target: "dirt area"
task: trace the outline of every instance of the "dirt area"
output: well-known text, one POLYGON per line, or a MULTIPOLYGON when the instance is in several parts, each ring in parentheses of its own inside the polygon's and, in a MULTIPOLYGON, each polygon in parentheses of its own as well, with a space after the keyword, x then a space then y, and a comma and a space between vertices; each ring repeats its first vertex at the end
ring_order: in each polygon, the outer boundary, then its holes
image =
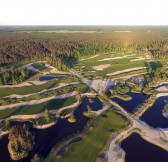
MULTIPOLYGON (((53 74, 71 74, 68 72, 60 71, 54 67, 50 66, 49 68, 51 68, 50 73, 53 74)), ((49 72, 48 73, 49 75, 49 72)))
POLYGON ((168 87, 167 86, 164 86, 154 89, 159 92, 168 92, 168 87))
POLYGON ((97 55, 87 58, 82 59, 79 61, 82 61, 94 58, 98 56, 98 53, 97 55))
POLYGON ((139 57, 137 58, 129 61, 131 62, 135 62, 139 61, 146 60, 150 59, 150 57, 139 57))
POLYGON ((115 31, 113 32, 124 33, 129 33, 134 31, 115 31))
POLYGON ((103 64, 105 65, 92 66, 92 68, 98 71, 101 71, 109 67, 111 65, 109 64, 103 64))
POLYGON ((106 75, 110 76, 117 75, 119 74, 126 73, 134 71, 143 70, 141 69, 146 69, 146 67, 135 67, 137 68, 132 68, 119 71, 112 73, 106 75))
POLYGON ((120 57, 107 58, 100 60, 97 61, 104 61, 113 60, 125 58, 136 55, 134 54, 130 55, 127 55, 120 57))

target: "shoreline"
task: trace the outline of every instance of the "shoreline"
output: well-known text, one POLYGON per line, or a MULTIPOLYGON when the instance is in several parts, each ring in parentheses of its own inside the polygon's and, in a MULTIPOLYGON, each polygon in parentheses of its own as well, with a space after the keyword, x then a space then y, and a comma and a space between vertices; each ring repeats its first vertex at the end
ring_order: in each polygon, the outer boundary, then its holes
POLYGON ((146 126, 142 125, 139 119, 139 123, 137 120, 137 123, 133 124, 131 127, 124 131, 117 134, 113 139, 110 144, 107 151, 106 152, 108 158, 108 162, 115 162, 121 160, 125 161, 125 157, 126 153, 122 147, 121 146, 121 142, 131 135, 133 133, 138 133, 144 140, 161 148, 167 151, 168 151, 168 143, 164 142, 166 141, 164 135, 163 138, 160 131, 164 132, 164 133, 166 132, 158 129, 156 129, 149 127, 146 123, 146 126))

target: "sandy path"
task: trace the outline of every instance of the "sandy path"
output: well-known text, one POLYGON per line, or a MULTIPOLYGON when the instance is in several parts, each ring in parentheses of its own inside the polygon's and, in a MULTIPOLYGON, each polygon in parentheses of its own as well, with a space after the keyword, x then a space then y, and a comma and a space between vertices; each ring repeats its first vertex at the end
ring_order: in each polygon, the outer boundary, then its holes
POLYGON ((8 105, 0 106, 0 110, 9 109, 15 107, 29 105, 34 105, 42 103, 53 99, 62 99, 67 98, 73 96, 74 96, 78 93, 75 91, 73 92, 71 92, 69 93, 56 96, 53 96, 37 100, 32 100, 28 102, 24 102, 12 104, 8 105))
POLYGON ((116 162, 125 161, 125 154, 124 150, 120 147, 120 143, 123 139, 127 138, 134 129, 140 129, 142 137, 143 138, 149 142, 154 144, 166 150, 168 150, 168 143, 166 142, 164 142, 168 140, 168 134, 166 130, 160 129, 155 129, 151 127, 144 122, 143 122, 140 120, 136 120, 131 116, 120 106, 118 104, 111 101, 109 102, 116 107, 115 108, 117 109, 127 118, 131 121, 132 125, 129 129, 127 129, 122 132, 118 133, 115 134, 115 136, 111 142, 108 151, 107 149, 108 162, 116 162))
POLYGON ((37 69, 32 66, 33 63, 29 63, 31 64, 28 64, 22 67, 32 71, 39 73, 41 71, 37 69))
POLYGON ((113 78, 115 80, 119 79, 126 80, 132 77, 143 75, 148 73, 147 72, 143 72, 138 74, 133 74, 119 77, 113 78))
POLYGON ((111 107, 111 104, 108 104, 106 105, 101 109, 97 111, 91 111, 94 113, 98 116, 100 115, 111 107))
MULTIPOLYGON (((37 93, 40 94, 54 90, 56 90, 69 85, 75 85, 80 83, 76 82, 73 82, 71 83, 66 84, 64 83, 60 83, 58 86, 58 87, 53 88, 49 89, 45 89, 40 92, 37 93)), ((37 94, 35 93, 30 93, 32 94, 22 95, 14 94, 4 97, 7 98, 22 98, 31 96, 37 94)))
POLYGON ((26 68, 30 70, 32 70, 36 72, 41 72, 41 71, 33 67, 32 64, 37 63, 43 63, 46 68, 50 68, 51 70, 48 72, 44 72, 44 74, 51 74, 49 73, 54 74, 69 74, 71 73, 67 72, 56 70, 58 69, 52 66, 48 63, 45 61, 39 61, 37 62, 31 63, 24 66, 24 68, 26 68))
POLYGON ((41 85, 46 83, 49 81, 27 81, 29 82, 25 82, 15 85, 0 85, 0 88, 11 88, 22 87, 36 85, 41 85))
MULTIPOLYGON (((43 75, 48 74, 70 74, 70 72, 66 72, 57 70, 57 69, 49 64, 45 61, 39 61, 37 62, 30 63, 28 64, 23 66, 23 68, 28 68, 26 69, 31 70, 35 72, 40 73, 41 71, 33 67, 32 64, 37 63, 44 63, 44 66, 48 68, 50 68, 52 69, 48 72, 43 72, 42 71, 43 75)), ((25 81, 25 82, 15 85, 0 85, 0 88, 8 88, 21 87, 28 86, 37 85, 41 85, 46 83, 49 81, 25 81)))
POLYGON ((123 160, 123 162, 125 158, 125 154, 124 150, 120 147, 120 144, 118 144, 118 141, 123 140, 129 136, 133 130, 137 128, 141 130, 141 137, 145 140, 164 149, 168 151, 168 143, 164 142, 168 140, 168 134, 163 130, 159 129, 155 129, 150 127, 144 123, 140 121, 135 123, 134 123, 132 127, 121 133, 116 136, 116 138, 114 138, 110 144, 110 146, 108 152, 107 151, 108 157, 108 162, 119 162, 119 160, 123 160))
POLYGON ((113 60, 125 58, 136 55, 134 54, 130 55, 126 55, 121 57, 117 57, 107 58, 100 60, 98 60, 99 62, 104 61, 113 60))
POLYGON ((109 65, 111 64, 103 64, 105 65, 92 66, 92 68, 98 71, 101 71, 111 66, 109 65))
POLYGON ((68 72, 60 71, 58 70, 54 67, 50 66, 51 70, 50 71, 51 74, 71 74, 68 72))
MULTIPOLYGON (((44 116, 44 112, 41 113, 40 113, 29 115, 17 115, 11 116, 7 118, 6 117, 5 120, 17 119, 24 119, 25 120, 30 119, 34 119, 39 118, 43 116, 44 116)), ((71 109, 75 107, 79 106, 80 103, 79 99, 78 101, 74 103, 71 105, 63 107, 59 109, 53 110, 48 111, 53 114, 59 114, 63 111, 67 109, 71 109)), ((2 120, 1 118, 0 123, 3 119, 4 120, 3 118, 2 120)))
POLYGON ((51 127, 57 123, 57 121, 54 122, 42 125, 33 125, 34 128, 39 129, 45 129, 51 127))
POLYGON ((156 96, 157 98, 165 96, 168 96, 168 93, 160 93, 156 94, 156 96))
POLYGON ((94 90, 98 92, 101 91, 105 90, 106 88, 110 86, 115 85, 119 82, 111 79, 103 79, 105 80, 101 79, 97 79, 99 80, 86 80, 86 84, 90 87, 94 89, 94 90))
POLYGON ((168 92, 168 86, 162 86, 160 87, 155 89, 156 91, 161 92, 168 92))
POLYGON ((98 54, 94 56, 88 58, 80 59, 80 61, 82 61, 94 58, 100 55, 98 55, 98 54))
POLYGON ((126 73, 134 71, 143 70, 141 69, 146 69, 146 67, 135 67, 137 68, 132 68, 119 71, 107 74, 107 76, 111 76, 120 74, 125 73, 126 73))
POLYGON ((144 60, 151 59, 148 57, 149 58, 145 57, 147 58, 143 57, 139 57, 137 58, 129 61, 131 62, 135 62, 144 60))

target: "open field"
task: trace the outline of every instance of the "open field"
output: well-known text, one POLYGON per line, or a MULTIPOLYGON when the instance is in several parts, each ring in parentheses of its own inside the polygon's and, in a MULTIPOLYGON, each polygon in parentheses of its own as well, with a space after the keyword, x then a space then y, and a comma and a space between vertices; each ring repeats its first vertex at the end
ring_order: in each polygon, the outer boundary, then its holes
POLYGON ((98 156, 105 147, 105 146, 114 132, 118 131, 124 128, 128 125, 128 122, 119 114, 114 110, 110 109, 102 114, 95 122, 93 127, 83 139, 82 141, 75 143, 69 146, 67 151, 63 157, 58 159, 52 160, 55 162, 66 162, 70 161, 79 162, 94 162, 98 156))

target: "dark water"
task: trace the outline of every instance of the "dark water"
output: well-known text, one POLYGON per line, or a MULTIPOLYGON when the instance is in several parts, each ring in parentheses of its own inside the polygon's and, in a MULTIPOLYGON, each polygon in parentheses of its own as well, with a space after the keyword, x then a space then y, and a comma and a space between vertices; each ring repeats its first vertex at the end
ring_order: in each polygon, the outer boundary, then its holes
POLYGON ((127 138, 121 143, 121 147, 125 150, 126 153, 125 162, 168 162, 168 152, 148 142, 143 139, 142 138, 139 134, 135 133, 134 133, 127 138))
POLYGON ((145 100, 146 100, 148 96, 142 93, 133 93, 130 91, 127 93, 126 94, 132 97, 132 100, 128 101, 124 101, 118 98, 112 98, 112 100, 119 104, 121 106, 126 110, 131 113, 132 113, 135 108, 145 100))
POLYGON ((157 127, 164 128, 168 128, 168 119, 166 118, 162 115, 162 111, 166 103, 165 104, 165 100, 168 100, 168 96, 164 96, 166 97, 159 97, 156 101, 151 108, 150 108, 144 113, 140 119, 145 122, 149 125, 155 128, 157 127))
POLYGON ((41 81, 46 81, 55 79, 64 78, 64 76, 43 76, 38 79, 41 81))
MULTIPOLYGON (((45 129, 36 129, 32 128, 32 124, 31 124, 28 122, 13 122, 13 124, 21 124, 28 123, 32 130, 33 129, 36 133, 35 144, 32 150, 27 158, 18 161, 21 162, 30 162, 30 159, 35 155, 33 154, 38 154, 45 157, 46 156, 47 156, 52 147, 69 136, 74 134, 83 130, 89 120, 90 119, 84 116, 83 117, 83 112, 87 110, 87 105, 91 106, 92 108, 92 110, 98 110, 102 108, 102 104, 100 100, 97 98, 93 98, 92 101, 94 102, 89 102, 89 99, 87 98, 83 98, 82 100, 82 104, 75 110, 74 114, 77 120, 78 121, 74 123, 70 123, 66 120, 68 119, 58 119, 57 124, 49 128, 45 129)), ((7 148, 8 141, 8 137, 6 134, 0 141, 0 148, 4 148, 2 149, 0 149, 0 162, 13 162, 13 161, 10 157, 7 148)))
POLYGON ((163 86, 168 86, 168 84, 166 83, 164 83, 154 88, 159 88, 163 86))

